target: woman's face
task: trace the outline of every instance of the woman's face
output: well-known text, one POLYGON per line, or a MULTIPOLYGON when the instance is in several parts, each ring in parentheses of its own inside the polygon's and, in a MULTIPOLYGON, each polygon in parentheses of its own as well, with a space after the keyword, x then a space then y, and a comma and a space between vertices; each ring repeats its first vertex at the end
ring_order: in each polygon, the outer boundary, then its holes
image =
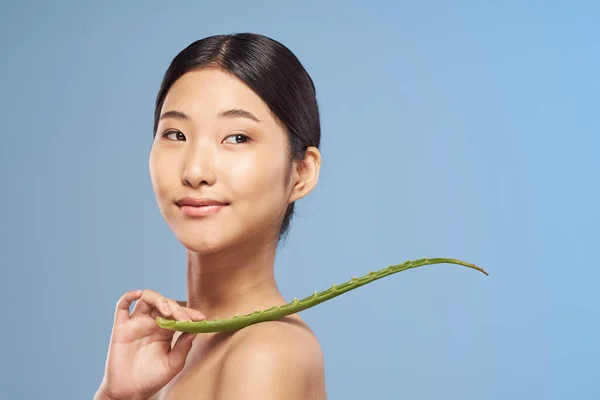
MULTIPOLYGON (((272 116, 266 104, 250 89, 238 79, 218 69, 204 69, 186 73, 173 84, 165 98, 149 160, 151 180, 159 208, 167 223, 185 247, 198 253, 211 253, 258 235, 274 239, 291 198, 293 179, 289 179, 292 170, 288 154, 287 134, 272 116), (205 212, 217 210, 204 216, 189 216, 177 202, 184 197, 213 200, 225 204, 222 208, 204 208, 205 212)), ((200 208, 188 208, 200 212, 200 208)))

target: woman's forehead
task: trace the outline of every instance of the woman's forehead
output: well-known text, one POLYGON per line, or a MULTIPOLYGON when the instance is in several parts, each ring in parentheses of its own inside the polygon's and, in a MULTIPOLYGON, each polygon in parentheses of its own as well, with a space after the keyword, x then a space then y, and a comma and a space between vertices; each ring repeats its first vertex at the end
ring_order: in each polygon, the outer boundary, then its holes
POLYGON ((199 116, 216 116, 226 110, 245 110, 256 116, 261 121, 266 121, 272 118, 267 106, 259 96, 239 79, 230 74, 218 69, 211 68, 192 71, 186 73, 174 83, 167 93, 163 106, 163 111, 176 110, 199 116))

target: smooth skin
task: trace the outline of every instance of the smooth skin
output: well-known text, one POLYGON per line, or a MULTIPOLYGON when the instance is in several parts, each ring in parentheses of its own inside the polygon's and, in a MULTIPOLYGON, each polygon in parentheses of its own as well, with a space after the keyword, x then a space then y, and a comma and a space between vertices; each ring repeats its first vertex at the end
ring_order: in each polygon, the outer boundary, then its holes
MULTIPOLYGON (((96 394, 96 399, 241 399, 326 399, 323 358, 319 343, 306 324, 296 315, 247 327, 238 331, 214 334, 178 333, 158 326, 155 319, 159 316, 180 321, 197 321, 241 315, 287 303, 277 288, 273 272, 278 233, 288 204, 300 199, 312 191, 318 181, 321 159, 318 149, 308 148, 302 161, 290 161, 287 135, 261 98, 235 77, 217 68, 207 68, 186 73, 172 86, 164 101, 160 120, 149 158, 151 180, 159 209, 169 227, 187 251, 187 301, 179 303, 152 290, 134 291, 124 294, 117 306, 103 381, 96 394), (203 217, 187 217, 175 202, 185 196, 197 198, 207 197, 228 204, 215 214, 203 217), (129 306, 137 299, 135 307, 130 315, 129 306)), ((174 268, 168 273, 177 274, 178 270, 174 268)))

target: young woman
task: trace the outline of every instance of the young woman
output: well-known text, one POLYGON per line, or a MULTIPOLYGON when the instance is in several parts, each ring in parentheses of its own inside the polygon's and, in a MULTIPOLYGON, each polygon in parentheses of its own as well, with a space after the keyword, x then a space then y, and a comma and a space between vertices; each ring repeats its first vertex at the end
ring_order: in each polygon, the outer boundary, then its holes
POLYGON ((225 400, 326 399, 322 351, 316 337, 298 315, 253 325, 234 332, 207 334, 182 334, 157 327, 155 316, 161 316, 181 320, 223 319, 286 303, 274 282, 274 262, 277 245, 288 228, 295 202, 310 192, 317 184, 321 162, 319 114, 313 82, 297 58, 285 46, 267 37, 254 34, 217 35, 194 42, 175 57, 165 75, 157 97, 154 121, 154 139, 149 159, 151 180, 159 208, 168 225, 187 250, 187 302, 178 302, 149 289, 128 292, 121 297, 117 304, 104 377, 95 398, 112 400, 153 399, 220 399, 225 400), (135 300, 133 312, 128 311, 135 300))

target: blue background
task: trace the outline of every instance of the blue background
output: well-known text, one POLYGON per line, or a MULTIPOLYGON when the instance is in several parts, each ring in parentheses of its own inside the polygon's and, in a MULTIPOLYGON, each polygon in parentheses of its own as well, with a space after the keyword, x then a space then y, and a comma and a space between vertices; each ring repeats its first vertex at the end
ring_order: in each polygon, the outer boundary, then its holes
POLYGON ((290 235, 276 262, 276 277, 285 298, 302 297, 375 269, 421 257, 452 257, 474 262, 489 271, 490 277, 456 265, 434 265, 397 274, 363 287, 301 314, 319 337, 325 356, 329 399, 600 399, 599 267, 595 257, 598 244, 599 200, 600 7, 597 2, 559 1, 284 2, 280 1, 176 2, 153 1, 39 2, 4 2, 0 16, 0 124, 0 258, 3 313, 1 372, 2 399, 90 399, 102 378, 115 302, 125 290, 149 287, 176 299, 185 297, 185 252, 159 214, 149 179, 148 157, 152 139, 153 105, 161 78, 172 58, 189 43, 208 35, 249 31, 264 34, 284 43, 299 57, 316 83, 322 116, 324 162, 318 189, 299 203, 290 235))

